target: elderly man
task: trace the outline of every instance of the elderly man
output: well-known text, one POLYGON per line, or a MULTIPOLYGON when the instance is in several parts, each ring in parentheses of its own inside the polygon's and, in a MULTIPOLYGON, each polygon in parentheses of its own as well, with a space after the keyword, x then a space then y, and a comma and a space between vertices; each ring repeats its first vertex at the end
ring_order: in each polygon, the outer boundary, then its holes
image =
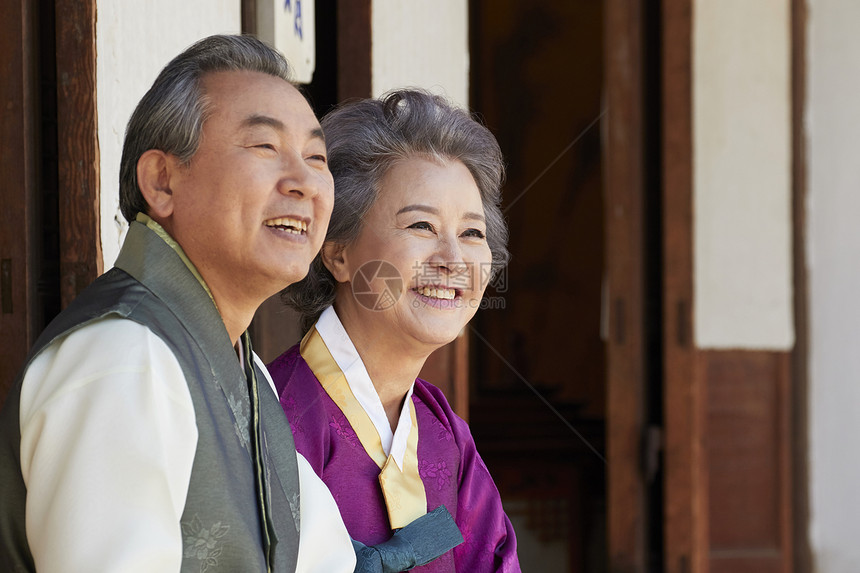
POLYGON ((169 63, 139 104, 128 125, 121 166, 120 205, 131 226, 115 267, 94 282, 49 326, 36 344, 0 415, 0 569, 7 571, 352 571, 355 561, 352 545, 329 492, 294 448, 289 425, 270 386, 271 380, 251 348, 247 328, 259 304, 285 286, 304 277, 325 236, 334 197, 322 129, 304 98, 289 82, 288 64, 278 53, 251 37, 215 36, 200 41, 169 63))

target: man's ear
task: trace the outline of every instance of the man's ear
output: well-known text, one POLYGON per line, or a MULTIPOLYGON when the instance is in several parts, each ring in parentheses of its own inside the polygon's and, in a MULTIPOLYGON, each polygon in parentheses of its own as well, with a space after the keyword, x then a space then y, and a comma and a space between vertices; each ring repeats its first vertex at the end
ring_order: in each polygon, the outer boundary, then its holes
POLYGON ((137 162, 137 182, 143 196, 149 206, 149 214, 160 221, 166 219, 173 213, 173 193, 170 187, 170 172, 173 163, 167 153, 156 149, 151 149, 143 153, 137 162))
POLYGON ((339 283, 349 282, 351 279, 349 268, 347 262, 347 250, 343 244, 339 243, 326 241, 323 245, 321 251, 321 258, 325 266, 339 283))

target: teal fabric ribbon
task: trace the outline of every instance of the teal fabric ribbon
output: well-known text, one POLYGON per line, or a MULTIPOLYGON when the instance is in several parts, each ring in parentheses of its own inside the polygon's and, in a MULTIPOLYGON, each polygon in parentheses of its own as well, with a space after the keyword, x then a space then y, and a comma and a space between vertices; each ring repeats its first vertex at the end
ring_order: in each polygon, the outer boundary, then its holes
POLYGON ((353 539, 353 544, 357 558, 355 573, 398 573, 429 563, 463 542, 463 538, 452 516, 444 506, 439 507, 415 520, 406 526, 396 531, 391 539, 378 545, 367 546, 353 539))

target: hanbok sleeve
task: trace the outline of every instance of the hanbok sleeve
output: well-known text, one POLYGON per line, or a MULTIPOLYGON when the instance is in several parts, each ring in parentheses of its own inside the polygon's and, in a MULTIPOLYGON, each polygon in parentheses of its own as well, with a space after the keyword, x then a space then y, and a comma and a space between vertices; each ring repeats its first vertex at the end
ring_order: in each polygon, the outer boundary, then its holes
POLYGON ((164 342, 144 326, 121 318, 106 318, 73 332, 44 350, 28 368, 21 390, 20 409, 22 475, 27 488, 26 534, 39 573, 82 571, 128 572, 179 571, 183 551, 180 525, 197 442, 197 431, 192 400, 179 363, 164 342))
POLYGON ((464 538, 464 543, 453 549, 457 573, 521 573, 517 555, 516 538, 513 528, 503 509, 499 493, 486 466, 478 453, 468 425, 456 415, 452 415, 451 423, 461 454, 458 496, 457 523, 464 538))

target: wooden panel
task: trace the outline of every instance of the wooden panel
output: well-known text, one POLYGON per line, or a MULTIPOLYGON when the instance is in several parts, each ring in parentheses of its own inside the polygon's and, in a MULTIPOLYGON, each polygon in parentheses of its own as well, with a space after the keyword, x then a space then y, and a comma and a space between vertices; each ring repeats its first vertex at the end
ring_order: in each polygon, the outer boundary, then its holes
POLYGON ((366 98, 371 96, 371 0, 340 0, 337 11, 338 43, 338 99, 342 101, 351 98, 366 98))
POLYGON ((34 219, 36 187, 35 156, 36 85, 35 81, 34 8, 29 0, 4 0, 0 5, 0 78, 0 139, 3 149, 0 155, 0 403, 4 399, 33 340, 38 334, 34 320, 36 297, 35 260, 37 256, 34 219))
POLYGON ((606 3, 606 61, 605 65, 608 114, 605 146, 606 236, 609 315, 609 339, 607 347, 607 395, 608 530, 609 570, 616 572, 643 572, 647 570, 645 485, 640 466, 645 397, 643 296, 644 280, 642 240, 643 236, 643 183, 642 50, 642 16, 640 3, 611 0, 606 3))
MULTIPOLYGON (((692 338, 693 262, 691 124, 691 0, 666 0, 663 4, 663 153, 665 424, 665 570, 674 573, 791 571, 793 559, 792 398, 793 354, 758 351, 697 351, 692 338)), ((803 115, 795 109, 795 130, 803 115)), ((795 237, 795 253, 803 248, 795 237)))
POLYGON ((704 419, 704 400, 698 380, 693 339, 693 305, 692 156, 691 29, 692 23, 691 0, 664 0, 663 5, 663 150, 664 296, 664 455, 665 469, 664 492, 664 560, 666 573, 707 572, 707 474, 702 443, 704 419))
POLYGON ((711 571, 737 571, 748 570, 789 572, 792 559, 791 465, 790 354, 759 351, 702 351, 700 355, 703 383, 707 388, 707 454, 709 474, 708 510, 711 571))
POLYGON ((241 30, 243 34, 249 34, 256 35, 257 31, 257 0, 241 0, 240 13, 241 11, 241 30))
POLYGON ((730 556, 712 556, 710 564, 710 573, 783 573, 782 563, 779 555, 763 554, 756 555, 752 554, 746 556, 742 555, 730 556))
POLYGON ((62 306, 66 306, 85 287, 103 272, 100 235, 99 192, 99 155, 97 135, 96 87, 95 0, 56 0, 56 26, 58 98, 58 156, 60 207, 60 271, 62 306))
POLYGON ((783 453, 780 444, 788 440, 786 411, 788 403, 788 354, 756 351, 707 351, 701 353, 702 367, 708 394, 707 446, 710 474, 709 486, 710 550, 713 556, 732 551, 778 552, 784 541, 780 525, 785 513, 783 502, 788 482, 783 475, 783 453))

